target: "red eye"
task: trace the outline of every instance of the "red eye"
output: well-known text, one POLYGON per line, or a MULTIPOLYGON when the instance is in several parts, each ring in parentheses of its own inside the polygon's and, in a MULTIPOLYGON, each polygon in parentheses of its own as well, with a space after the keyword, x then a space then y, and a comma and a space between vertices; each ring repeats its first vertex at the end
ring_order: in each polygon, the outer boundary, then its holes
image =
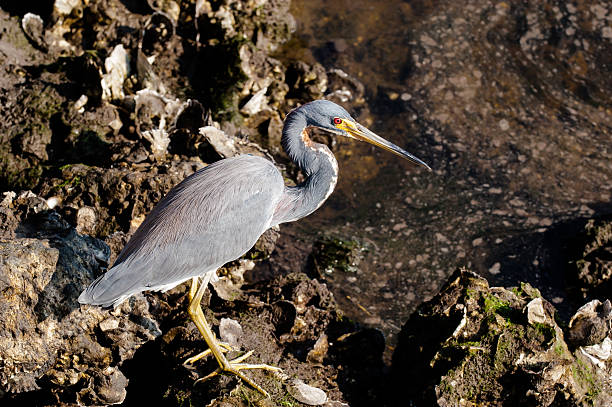
POLYGON ((337 117, 336 116, 333 120, 333 123, 336 125, 338 125, 342 123, 342 119, 341 119, 337 117))

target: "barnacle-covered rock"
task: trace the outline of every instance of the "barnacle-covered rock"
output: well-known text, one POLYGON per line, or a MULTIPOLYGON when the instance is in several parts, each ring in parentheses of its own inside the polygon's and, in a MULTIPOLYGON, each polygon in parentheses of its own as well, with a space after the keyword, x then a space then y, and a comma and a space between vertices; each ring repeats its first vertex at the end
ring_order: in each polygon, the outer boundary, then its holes
POLYGON ((418 308, 402 329, 397 348, 393 356, 391 394, 390 401, 409 400, 417 404, 437 404, 443 406, 469 405, 470 403, 494 405, 511 402, 548 406, 560 401, 574 405, 607 405, 610 401, 609 379, 612 366, 609 345, 611 339, 609 301, 607 307, 598 302, 581 308, 573 318, 566 332, 558 325, 553 305, 540 296, 539 292, 527 284, 509 289, 490 287, 485 279, 462 268, 453 274, 438 295, 418 308), (589 334, 593 325, 601 328, 595 337, 589 334))

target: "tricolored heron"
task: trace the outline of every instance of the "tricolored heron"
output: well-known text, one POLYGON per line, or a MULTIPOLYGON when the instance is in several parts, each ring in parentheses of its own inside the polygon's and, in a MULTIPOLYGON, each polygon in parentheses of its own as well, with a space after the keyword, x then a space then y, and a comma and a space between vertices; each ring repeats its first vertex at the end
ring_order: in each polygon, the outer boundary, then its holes
POLYGON ((305 181, 294 187, 285 186, 281 173, 271 162, 261 157, 246 155, 220 160, 196 172, 174 187, 149 214, 125 246, 110 270, 95 280, 79 297, 79 303, 106 306, 116 306, 132 295, 146 290, 165 291, 191 279, 188 313, 210 348, 185 362, 190 364, 212 352, 220 367, 202 380, 220 373, 232 373, 263 394, 268 393, 240 371, 247 369, 281 370, 275 367, 242 363, 253 351, 229 361, 224 354, 230 347, 217 341, 203 314, 200 303, 210 281, 215 278, 217 269, 247 252, 268 228, 305 217, 319 208, 332 192, 336 184, 338 173, 337 161, 327 146, 312 141, 310 137, 313 128, 318 128, 334 134, 359 139, 380 147, 429 169, 427 164, 401 148, 383 139, 355 121, 345 109, 330 101, 317 100, 298 107, 286 116, 282 134, 282 147, 305 174, 305 181))

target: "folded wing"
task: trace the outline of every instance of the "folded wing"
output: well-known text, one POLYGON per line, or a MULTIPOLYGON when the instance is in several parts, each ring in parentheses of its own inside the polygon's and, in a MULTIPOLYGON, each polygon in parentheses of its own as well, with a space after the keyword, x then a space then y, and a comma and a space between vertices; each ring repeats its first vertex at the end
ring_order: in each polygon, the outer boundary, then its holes
POLYGON ((240 257, 254 245, 259 237, 269 226, 276 206, 284 190, 283 178, 271 162, 260 157, 244 155, 214 163, 195 173, 173 188, 163 200, 154 208, 128 242, 111 269, 92 283, 79 297, 79 302, 104 306, 117 305, 133 294, 146 290, 167 290, 193 277, 214 272, 224 264, 240 257))

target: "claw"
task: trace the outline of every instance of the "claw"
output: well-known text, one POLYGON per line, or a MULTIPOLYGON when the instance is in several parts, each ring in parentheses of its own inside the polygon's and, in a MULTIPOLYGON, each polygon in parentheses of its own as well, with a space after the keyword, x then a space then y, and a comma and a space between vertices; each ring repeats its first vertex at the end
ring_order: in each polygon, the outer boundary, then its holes
POLYGON ((240 363, 253 354, 253 350, 252 350, 228 362, 227 366, 221 366, 205 377, 196 380, 195 384, 209 380, 211 378, 224 373, 234 374, 250 386, 259 392, 265 397, 269 397, 269 395, 266 391, 245 375, 239 370, 259 369, 277 372, 281 372, 282 369, 264 364, 248 364, 240 363))
MULTIPOLYGON (((199 360, 204 358, 211 354, 212 354, 212 352, 210 348, 194 356, 187 359, 183 362, 184 367, 185 366, 193 364, 199 360)), ((221 342, 218 343, 218 344, 222 351, 222 352, 226 353, 224 352, 237 351, 228 344, 221 342)))
POLYGON ((254 351, 250 351, 230 361, 223 355, 233 349, 230 345, 218 342, 213 333, 204 316, 200 303, 208 282, 211 279, 209 274, 200 284, 197 278, 192 278, 192 284, 189 294, 190 304, 188 310, 191 318, 207 343, 209 347, 209 349, 186 360, 183 364, 191 364, 211 354, 215 357, 220 367, 210 374, 202 378, 198 379, 195 383, 202 382, 220 374, 232 374, 238 377, 244 382, 259 392, 266 397, 270 395, 262 388, 244 374, 240 370, 259 369, 271 371, 276 373, 281 371, 281 368, 270 366, 263 364, 248 364, 240 363, 252 355, 254 351))

